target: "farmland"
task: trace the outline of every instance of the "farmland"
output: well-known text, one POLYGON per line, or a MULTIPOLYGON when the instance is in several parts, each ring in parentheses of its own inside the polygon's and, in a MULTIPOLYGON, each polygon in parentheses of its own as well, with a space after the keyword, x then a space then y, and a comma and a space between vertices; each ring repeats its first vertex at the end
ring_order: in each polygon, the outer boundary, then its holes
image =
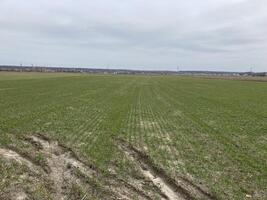
MULTIPOLYGON (((31 160, 41 166, 45 165, 46 148, 56 148, 61 152, 63 147, 58 146, 54 147, 48 146, 47 141, 57 141, 76 156, 71 157, 59 157, 55 154, 49 156, 53 158, 71 160, 80 157, 74 163, 80 166, 81 172, 91 174, 83 162, 91 164, 97 175, 91 175, 95 178, 87 181, 86 187, 73 186, 70 199, 77 199, 88 198, 103 199, 108 196, 98 196, 105 193, 106 189, 105 185, 114 185, 112 194, 122 196, 123 184, 115 185, 120 181, 125 184, 132 184, 138 181, 136 188, 126 190, 132 194, 129 199, 142 199, 146 197, 152 199, 162 198, 167 195, 166 199, 172 199, 163 191, 159 192, 158 197, 153 195, 156 189, 146 185, 153 185, 153 180, 142 185, 144 179, 140 163, 153 173, 160 171, 159 178, 172 177, 173 181, 185 179, 204 188, 211 199, 267 199, 267 83, 255 81, 206 79, 199 77, 156 76, 98 75, 68 74, 8 73, 0 73, 0 149, 9 149, 22 155, 28 155, 23 159, 31 160), (37 150, 25 141, 38 142, 44 146, 37 150)), ((28 171, 26 161, 20 158, 21 163, 25 162, 25 166, 20 166, 16 159, 10 159, 14 164, 10 165, 5 156, 0 157, 0 188, 0 199, 6 198, 16 190, 23 192, 33 199, 53 199, 49 192, 46 174, 42 176, 44 181, 32 187, 37 181, 33 178, 17 178, 28 171)), ((200 196, 205 194, 196 194, 196 200, 200 196)), ((55 179, 54 183, 63 182, 55 179)), ((70 183, 73 178, 69 175, 70 183)), ((53 169, 48 162, 47 166, 53 169)))

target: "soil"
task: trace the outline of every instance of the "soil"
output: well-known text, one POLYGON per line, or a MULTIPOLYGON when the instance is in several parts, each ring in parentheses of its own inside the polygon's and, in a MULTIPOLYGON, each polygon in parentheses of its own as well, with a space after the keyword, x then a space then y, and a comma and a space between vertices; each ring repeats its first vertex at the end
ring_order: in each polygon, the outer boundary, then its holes
MULTIPOLYGON (((117 174, 105 175, 93 165, 80 159, 72 150, 62 145, 57 141, 53 140, 42 135, 33 135, 22 139, 33 149, 28 154, 16 148, 0 148, 0 157, 9 162, 15 162, 20 165, 26 166, 28 173, 23 175, 26 184, 35 184, 31 180, 38 182, 45 181, 46 189, 53 199, 57 200, 76 199, 82 199, 84 200, 93 198, 98 199, 124 199, 128 200, 133 199, 164 199, 175 200, 198 199, 215 199, 211 194, 186 179, 182 178, 175 180, 171 178, 161 169, 157 167, 145 153, 141 151, 121 140, 118 142, 120 149, 124 152, 126 156, 140 171, 140 177, 135 177, 130 174, 127 180, 118 176, 117 174), (33 158, 32 154, 39 155, 40 162, 36 162, 33 158)), ((32 199, 31 194, 19 185, 15 185, 15 187, 10 194, 5 194, 12 200, 21 200, 32 199)))
POLYGON ((163 198, 171 200, 176 200, 199 199, 211 200, 216 198, 210 194, 207 190, 203 188, 199 185, 197 185, 188 179, 181 177, 176 180, 168 176, 166 172, 162 169, 155 165, 149 157, 143 152, 121 140, 118 143, 123 151, 124 151, 126 156, 139 167, 139 169, 143 175, 151 181, 161 192, 163 198))

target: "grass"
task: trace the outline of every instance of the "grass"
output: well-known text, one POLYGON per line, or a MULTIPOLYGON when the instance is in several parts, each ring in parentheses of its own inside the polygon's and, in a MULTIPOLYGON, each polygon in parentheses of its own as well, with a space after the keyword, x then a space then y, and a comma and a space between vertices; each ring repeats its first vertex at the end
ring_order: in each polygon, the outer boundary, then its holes
POLYGON ((36 132, 49 134, 50 136, 63 142, 104 171, 109 167, 111 163, 116 162, 118 167, 117 171, 122 174, 127 173, 127 165, 114 142, 114 138, 122 137, 132 144, 147 152, 154 162, 165 169, 171 176, 192 176, 195 181, 201 181, 214 192, 219 199, 244 199, 248 194, 257 199, 267 198, 267 88, 267 83, 263 82, 209 79, 184 77, 164 76, 129 76, 27 73, 4 73, 0 72, 0 146, 5 146, 9 144, 12 137, 36 132))

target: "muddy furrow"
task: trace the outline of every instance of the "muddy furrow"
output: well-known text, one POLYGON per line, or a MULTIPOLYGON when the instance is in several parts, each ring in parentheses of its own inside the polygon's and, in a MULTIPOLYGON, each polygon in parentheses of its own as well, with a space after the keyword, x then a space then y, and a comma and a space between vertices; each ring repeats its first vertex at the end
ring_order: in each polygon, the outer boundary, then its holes
POLYGON ((134 191, 135 193, 142 197, 142 199, 153 200, 153 198, 151 197, 143 191, 139 189, 132 184, 131 184, 128 182, 122 179, 118 178, 113 178, 116 180, 122 184, 120 185, 123 185, 130 190, 134 191))
POLYGON ((93 177, 97 172, 89 164, 88 166, 77 159, 72 151, 70 151, 61 146, 55 141, 51 141, 43 136, 32 136, 25 138, 25 141, 31 144, 36 150, 35 154, 38 153, 43 156, 45 163, 37 163, 27 155, 21 154, 19 150, 13 149, 4 149, 0 148, 0 156, 7 160, 13 160, 17 162, 22 165, 26 165, 31 173, 33 172, 42 176, 46 179, 52 181, 54 186, 54 199, 61 200, 68 199, 70 188, 72 184, 76 184, 81 185, 81 180, 72 172, 75 168, 88 177, 93 177))
POLYGON ((25 158, 25 156, 15 151, 10 149, 6 149, 0 148, 0 156, 7 160, 13 160, 17 162, 22 165, 26 165, 32 172, 39 173, 37 172, 41 169, 39 167, 35 165, 32 161, 27 158, 25 158))
POLYGON ((83 163, 78 160, 72 155, 71 151, 67 151, 62 147, 55 141, 50 141, 40 137, 31 136, 29 141, 39 144, 41 147, 40 152, 44 154, 46 158, 47 164, 50 170, 49 177, 54 183, 56 194, 54 199, 67 199, 66 192, 65 190, 73 183, 78 183, 82 182, 71 172, 73 167, 78 169, 87 176, 91 177, 95 175, 95 171, 88 167, 83 163))
POLYGON ((33 169, 35 168, 34 164, 30 161, 22 156, 16 152, 12 150, 8 149, 4 149, 0 148, 0 156, 8 160, 14 160, 20 164, 25 164, 28 168, 33 169))
MULTIPOLYGON (((146 199, 150 200, 154 199, 154 190, 147 191, 142 189, 142 182, 137 182, 140 180, 135 180, 134 183, 130 183, 125 180, 118 178, 116 174, 109 176, 105 176, 95 167, 79 159, 79 157, 70 149, 60 144, 56 141, 50 139, 42 135, 36 135, 23 138, 23 141, 31 146, 31 151, 26 152, 11 146, 10 149, 6 149, 0 148, 0 156, 6 160, 10 161, 12 160, 22 165, 27 166, 29 174, 27 175, 25 180, 29 180, 33 178, 37 181, 42 181, 48 183, 52 182, 52 188, 53 192, 51 194, 54 200, 67 200, 72 195, 71 188, 73 184, 81 188, 90 195, 95 195, 101 199, 123 199, 127 200, 136 199, 146 199), (36 155, 41 156, 42 161, 40 162, 35 159, 36 155), (101 187, 95 188, 97 183, 101 184, 101 187)), ((20 185, 14 189, 24 192, 20 185)), ((24 199, 28 199, 25 197, 22 195, 24 199)))
POLYGON ((159 189, 162 199, 177 200, 184 200, 183 196, 182 196, 178 193, 176 193, 175 189, 174 189, 167 183, 166 183, 162 177, 156 175, 156 172, 155 174, 152 168, 151 168, 145 163, 141 160, 140 159, 139 155, 135 154, 136 153, 132 151, 129 146, 125 145, 121 145, 123 150, 128 158, 130 160, 138 165, 140 170, 144 177, 145 176, 147 178, 159 189))
POLYGON ((204 199, 211 200, 216 198, 213 196, 201 188, 201 187, 194 184, 190 181, 184 178, 182 178, 175 180, 168 176, 165 171, 154 165, 150 158, 144 153, 120 139, 119 144, 120 146, 125 153, 127 157, 139 166, 140 170, 144 176, 153 182, 155 186, 159 188, 162 193, 163 198, 171 200, 185 200, 204 199))
MULTIPOLYGON (((6 149, 0 148, 0 157, 5 159, 9 161, 14 161, 18 163, 27 167, 30 171, 31 172, 36 174, 34 175, 40 175, 40 171, 43 172, 45 172, 39 166, 35 165, 35 163, 34 162, 18 152, 14 151, 16 150, 6 149)), ((22 188, 16 188, 10 187, 9 189, 12 194, 9 199, 20 200, 24 200, 28 199, 28 196, 22 188)), ((0 191, 0 200, 2 196, 3 198, 4 193, 2 195, 0 191)), ((5 197, 4 198, 7 197, 5 193, 5 197)))
POLYGON ((35 172, 31 176, 44 181, 51 181, 53 190, 52 194, 54 200, 64 200, 69 199, 71 192, 71 186, 74 184, 82 188, 90 194, 102 195, 100 199, 125 199, 129 200, 134 198, 141 199, 155 199, 156 196, 162 199, 171 200, 215 199, 210 194, 197 185, 182 177, 175 180, 169 177, 162 169, 157 167, 146 154, 122 140, 118 141, 119 146, 125 153, 129 160, 136 164, 145 179, 136 179, 132 177, 127 181, 118 177, 114 174, 110 176, 104 177, 100 171, 92 165, 80 160, 78 156, 70 149, 61 145, 56 141, 50 139, 42 135, 35 135, 24 138, 24 142, 28 143, 33 147, 31 151, 27 152, 15 148, 7 149, 0 148, 0 156, 7 160, 13 160, 28 167, 29 172, 35 172), (101 189, 95 190, 94 184, 94 180, 99 181, 103 184, 101 189), (40 156, 43 161, 39 162, 33 157, 36 155, 40 156), (148 188, 144 191, 144 186, 148 188))
POLYGON ((80 171, 88 176, 92 176, 96 175, 97 172, 95 171, 94 167, 88 165, 78 159, 76 155, 70 150, 65 148, 60 145, 59 145, 57 141, 52 141, 46 140, 43 138, 32 136, 31 138, 33 141, 38 143, 41 144, 42 148, 41 152, 42 152, 45 154, 47 154, 47 157, 55 156, 55 158, 57 158, 62 159, 62 160, 65 165, 68 164, 79 169, 80 171))

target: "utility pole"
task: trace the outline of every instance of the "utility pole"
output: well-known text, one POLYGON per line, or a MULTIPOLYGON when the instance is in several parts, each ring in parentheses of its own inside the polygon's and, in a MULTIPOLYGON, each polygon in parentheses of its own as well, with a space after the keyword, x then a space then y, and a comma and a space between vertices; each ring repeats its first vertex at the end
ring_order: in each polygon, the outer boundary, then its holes
POLYGON ((19 69, 21 73, 22 71, 22 67, 23 65, 21 61, 20 63, 20 68, 19 69))
POLYGON ((177 74, 178 74, 180 69, 178 65, 177 68, 177 74))
POLYGON ((254 68, 250 67, 250 74, 249 72, 250 76, 253 76, 253 72, 252 69, 254 68))

